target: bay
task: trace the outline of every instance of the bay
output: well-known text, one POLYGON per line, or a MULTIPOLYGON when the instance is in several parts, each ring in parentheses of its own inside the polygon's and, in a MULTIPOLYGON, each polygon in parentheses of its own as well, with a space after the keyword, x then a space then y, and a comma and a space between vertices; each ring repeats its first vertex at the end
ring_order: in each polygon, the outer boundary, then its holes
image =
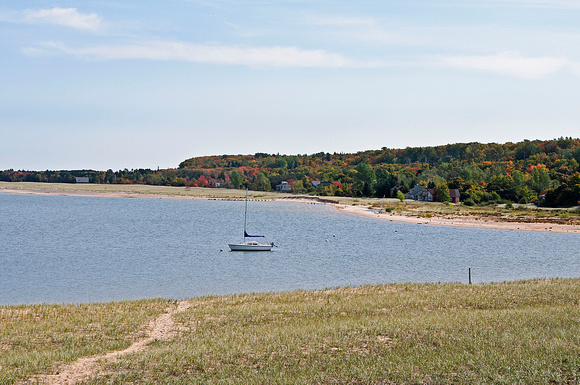
POLYGON ((329 206, 314 204, 262 201, 249 202, 248 233, 265 234, 279 246, 271 252, 230 252, 226 243, 242 240, 244 201, 111 198, 0 194, 0 305, 43 303, 80 303, 160 297, 178 299, 207 295, 222 295, 252 292, 276 292, 303 289, 320 289, 339 286, 404 282, 468 282, 468 268, 472 269, 473 283, 509 281, 525 279, 580 277, 580 236, 572 234, 542 233, 443 227, 392 222, 342 213, 329 206))

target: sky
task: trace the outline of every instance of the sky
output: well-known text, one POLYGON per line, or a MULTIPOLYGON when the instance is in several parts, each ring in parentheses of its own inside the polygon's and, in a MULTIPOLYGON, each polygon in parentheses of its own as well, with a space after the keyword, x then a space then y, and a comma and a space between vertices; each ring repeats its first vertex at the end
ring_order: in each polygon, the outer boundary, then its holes
POLYGON ((0 170, 47 170, 173 168, 187 158, 210 155, 268 153, 277 154, 347 153, 374 149, 432 146, 464 142, 498 143, 580 136, 580 1, 576 0, 275 0, 82 0, 3 0, 0 4, 0 170))

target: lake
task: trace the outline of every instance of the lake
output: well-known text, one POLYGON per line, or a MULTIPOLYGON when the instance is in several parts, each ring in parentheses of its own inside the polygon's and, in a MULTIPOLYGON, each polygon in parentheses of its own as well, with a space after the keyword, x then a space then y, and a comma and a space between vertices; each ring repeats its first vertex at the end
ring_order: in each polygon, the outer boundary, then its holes
POLYGON ((279 245, 271 252, 230 252, 226 243, 243 239, 244 201, 234 201, 48 196, 1 193, 0 200, 0 305, 43 303, 85 303, 158 297, 183 299, 206 295, 221 295, 252 292, 276 292, 300 289, 320 289, 339 286, 404 282, 467 282, 470 267, 474 283, 509 281, 535 278, 580 277, 580 236, 572 234, 544 233, 455 228, 399 223, 342 213, 329 206, 302 203, 254 201, 248 203, 248 234, 267 234, 266 240, 279 245))

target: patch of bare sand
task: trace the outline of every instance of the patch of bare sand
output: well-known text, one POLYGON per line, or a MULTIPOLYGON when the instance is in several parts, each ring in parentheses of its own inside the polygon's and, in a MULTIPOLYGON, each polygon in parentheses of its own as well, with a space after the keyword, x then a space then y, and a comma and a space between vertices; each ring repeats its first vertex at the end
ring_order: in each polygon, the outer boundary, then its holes
POLYGON ((58 374, 48 375, 38 375, 20 384, 38 384, 55 385, 74 384, 99 375, 101 368, 101 363, 113 360, 118 357, 129 354, 144 351, 151 342, 158 341, 168 341, 175 337, 177 332, 173 316, 174 314, 187 310, 192 304, 188 301, 179 301, 177 306, 167 309, 167 313, 163 314, 156 319, 151 321, 148 326, 149 333, 146 337, 135 342, 125 350, 109 352, 107 354, 81 358, 74 362, 66 365, 59 369, 58 374))

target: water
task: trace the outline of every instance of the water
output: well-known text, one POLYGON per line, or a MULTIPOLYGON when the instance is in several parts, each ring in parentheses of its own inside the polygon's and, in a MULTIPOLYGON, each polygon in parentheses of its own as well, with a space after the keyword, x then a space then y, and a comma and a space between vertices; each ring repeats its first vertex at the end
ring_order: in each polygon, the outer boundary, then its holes
POLYGON ((340 286, 400 282, 467 282, 469 266, 475 283, 537 278, 580 277, 579 235, 468 229, 398 223, 341 213, 328 206, 297 203, 249 202, 248 229, 249 234, 265 234, 280 247, 271 252, 229 252, 227 242, 241 240, 243 233, 243 201, 71 197, 0 194, 0 305, 30 303, 78 303, 160 297, 182 299, 203 295, 317 289, 340 286))

